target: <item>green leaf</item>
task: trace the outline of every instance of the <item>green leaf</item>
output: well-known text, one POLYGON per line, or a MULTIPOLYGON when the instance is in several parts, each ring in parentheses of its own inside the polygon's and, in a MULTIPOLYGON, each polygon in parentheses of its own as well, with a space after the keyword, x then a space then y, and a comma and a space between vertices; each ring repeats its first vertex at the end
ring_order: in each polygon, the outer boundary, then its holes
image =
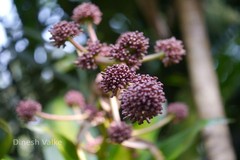
POLYGON ((49 160, 56 159, 61 160, 65 159, 74 160, 78 160, 78 156, 76 151, 76 147, 74 143, 60 132, 57 132, 55 129, 49 128, 48 124, 44 123, 40 123, 42 124, 34 125, 30 125, 29 124, 28 129, 32 130, 35 134, 35 137, 41 141, 41 144, 44 156, 44 159, 49 160))
POLYGON ((171 137, 161 142, 159 145, 160 148, 166 158, 166 160, 171 160, 175 159, 181 154, 189 148, 192 144, 195 138, 202 128, 208 124, 208 121, 204 121, 204 120, 198 122, 190 128, 179 133, 174 135, 171 137))
POLYGON ((193 127, 187 129, 177 134, 176 134, 169 138, 163 141, 159 144, 159 146, 164 155, 166 159, 167 160, 171 160, 175 159, 179 156, 190 147, 193 143, 195 139, 198 134, 204 127, 208 126, 212 126, 222 124, 230 123, 231 121, 231 120, 224 118, 213 118, 215 119, 203 120, 199 121, 194 124, 193 127))
POLYGON ((77 152, 77 146, 72 142, 64 136, 59 134, 55 133, 55 137, 60 141, 62 142, 61 145, 57 145, 57 147, 64 157, 65 159, 70 160, 78 160, 79 158, 77 152))
POLYGON ((1 159, 2 160, 14 160, 14 159, 8 156, 6 156, 1 159))
POLYGON ((0 149, 1 147, 0 152, 0 159, 4 157, 4 155, 8 152, 12 145, 12 141, 13 137, 9 127, 7 123, 4 120, 0 119, 0 149))
POLYGON ((125 160, 130 160, 131 158, 131 154, 129 150, 128 148, 127 150, 127 148, 117 144, 109 144, 108 149, 109 154, 107 160, 112 160, 110 159, 118 160, 122 160, 123 158, 123 156, 125 160))
MULTIPOLYGON (((158 134, 160 130, 161 129, 159 129, 139 136, 138 137, 148 141, 154 143, 158 136, 158 134)), ((140 125, 136 123, 134 125, 134 129, 139 129, 148 128, 149 126, 150 125, 156 123, 165 117, 162 116, 157 116, 152 119, 151 120, 150 124, 146 122, 144 122, 144 123, 140 125)))

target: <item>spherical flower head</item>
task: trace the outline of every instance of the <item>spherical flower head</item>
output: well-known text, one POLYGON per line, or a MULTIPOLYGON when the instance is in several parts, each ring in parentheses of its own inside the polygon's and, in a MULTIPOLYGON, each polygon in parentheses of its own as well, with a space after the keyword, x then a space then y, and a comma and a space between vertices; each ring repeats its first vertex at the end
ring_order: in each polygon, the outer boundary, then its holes
POLYGON ((65 95, 64 99, 67 105, 71 107, 75 106, 84 107, 85 105, 85 99, 83 95, 79 91, 75 90, 71 90, 69 91, 65 94, 65 95))
POLYGON ((97 65, 95 59, 94 60, 95 54, 94 56, 93 52, 88 52, 86 53, 85 53, 79 57, 75 63, 77 66, 83 69, 93 69, 91 70, 97 69, 97 65))
POLYGON ((162 105, 165 101, 165 95, 163 91, 163 85, 161 82, 157 81, 157 77, 152 77, 148 75, 139 75, 134 79, 133 83, 124 90, 123 91, 120 98, 121 104, 120 106, 122 110, 122 114, 124 117, 129 119, 133 122, 138 122, 138 124, 142 124, 145 119, 148 123, 149 123, 152 118, 157 115, 162 113, 162 105))
POLYGON ((175 116, 176 120, 176 121, 180 121, 184 119, 188 116, 188 106, 184 103, 178 102, 174 102, 176 103, 170 103, 168 106, 167 111, 169 114, 173 114, 175 116))
POLYGON ((101 82, 103 78, 102 79, 102 75, 103 74, 99 73, 96 75, 95 82, 93 85, 93 89, 96 95, 97 94, 99 96, 107 98, 109 98, 109 97, 108 93, 106 93, 102 90, 101 86, 102 88, 101 82))
POLYGON ((88 120, 89 121, 93 123, 94 124, 98 124, 103 122, 104 120, 104 112, 99 111, 95 106, 88 104, 84 107, 83 111, 84 109, 84 113, 87 113, 89 115, 88 120))
POLYGON ((144 36, 142 32, 134 31, 136 32, 127 32, 122 34, 118 39, 116 43, 112 48, 110 52, 112 57, 122 62, 124 62, 131 67, 133 67, 137 68, 141 65, 140 60, 142 60, 144 55, 147 53, 147 50, 149 46, 149 39, 144 36))
POLYGON ((172 37, 172 38, 164 40, 160 40, 156 41, 156 44, 154 48, 155 48, 155 52, 161 52, 161 51, 165 53, 165 56, 162 61, 165 67, 170 65, 179 63, 182 59, 182 58, 185 54, 185 50, 183 48, 182 41, 174 39, 176 38, 174 37, 172 37))
POLYGON ((108 129, 108 134, 111 141, 117 143, 122 143, 124 141, 129 139, 130 138, 131 138, 132 129, 131 126, 128 125, 124 122, 112 122, 109 128, 108 129))
MULTIPOLYGON (((96 56, 100 54, 101 54, 102 50, 103 44, 98 41, 94 42, 93 43, 90 39, 87 43, 87 47, 88 53, 89 53, 95 57, 96 56)), ((95 58, 94 61, 94 62, 96 66, 95 58)))
POLYGON ((101 51, 102 44, 98 42, 96 42, 88 41, 87 46, 87 50, 89 51, 85 53, 79 57, 75 63, 77 66, 83 69, 97 69, 97 64, 95 60, 95 56, 99 54, 101 51))
POLYGON ((94 4, 90 3, 82 3, 82 4, 76 7, 73 11, 72 19, 76 22, 79 23, 83 23, 87 21, 93 22, 94 24, 98 25, 101 21, 102 13, 99 8, 99 7, 94 4))
POLYGON ((111 46, 105 43, 103 43, 101 48, 100 55, 106 57, 110 57, 111 56, 110 52, 112 48, 111 47, 111 46))
POLYGON ((115 64, 115 65, 107 67, 104 72, 101 72, 102 76, 102 81, 100 82, 100 86, 104 93, 110 93, 111 97, 114 96, 116 96, 119 89, 123 89, 124 88, 133 80, 135 76, 135 72, 128 67, 127 65, 123 64, 115 64))
POLYGON ((58 47, 62 46, 65 47, 65 42, 70 38, 77 36, 81 31, 79 28, 79 25, 74 22, 61 21, 53 26, 49 31, 51 33, 52 37, 50 37, 50 40, 53 40, 53 44, 58 47))
POLYGON ((19 102, 17 106, 16 111, 19 117, 23 119, 25 121, 30 121, 34 119, 34 115, 38 112, 40 112, 42 108, 41 104, 33 100, 23 100, 19 102))

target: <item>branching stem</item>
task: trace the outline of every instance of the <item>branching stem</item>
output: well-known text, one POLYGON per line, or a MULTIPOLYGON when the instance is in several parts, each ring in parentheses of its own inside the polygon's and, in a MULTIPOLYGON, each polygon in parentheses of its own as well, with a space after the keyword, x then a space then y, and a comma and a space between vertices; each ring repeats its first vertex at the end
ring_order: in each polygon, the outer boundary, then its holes
POLYGON ((119 106, 117 98, 115 96, 111 98, 110 99, 111 106, 113 117, 113 118, 116 122, 120 122, 121 121, 119 111, 119 106))
POLYGON ((58 115, 50 114, 42 112, 38 112, 35 114, 39 117, 46 119, 52 120, 65 121, 71 121, 80 120, 84 120, 88 118, 88 115, 86 114, 66 115, 58 115))

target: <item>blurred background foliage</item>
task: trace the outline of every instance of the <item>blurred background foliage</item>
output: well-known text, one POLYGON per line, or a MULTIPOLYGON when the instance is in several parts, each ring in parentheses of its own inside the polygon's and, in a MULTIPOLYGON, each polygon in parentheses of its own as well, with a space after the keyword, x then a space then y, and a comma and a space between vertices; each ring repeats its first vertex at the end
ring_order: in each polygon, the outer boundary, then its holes
MULTIPOLYGON (((34 98, 42 103, 45 111, 60 114, 71 112, 64 104, 63 100, 63 96, 66 91, 70 89, 77 89, 82 91, 90 103, 93 99, 90 94, 92 89, 92 83, 98 71, 85 71, 80 69, 76 69, 73 63, 76 57, 76 54, 73 47, 69 44, 63 49, 54 48, 50 43, 48 30, 54 24, 63 19, 70 20, 73 8, 85 0, 1 0, 1 8, 9 4, 9 10, 1 13, 0 18, 0 26, 1 34, 7 38, 0 37, 1 41, 0 52, 0 116, 1 120, 0 131, 0 148, 9 148, 7 143, 13 138, 28 139, 56 136, 64 141, 69 151, 69 153, 60 148, 35 146, 30 148, 26 148, 17 146, 13 146, 8 153, 8 159, 52 159, 54 154, 55 159, 74 159, 74 154, 71 150, 74 146, 73 140, 77 130, 77 124, 73 123, 54 122, 46 121, 40 124, 31 124, 27 126, 20 122, 15 113, 15 105, 20 99, 29 98, 34 98)), ((204 14, 211 44, 215 67, 219 79, 219 83, 227 116, 231 120, 230 127, 234 148, 240 160, 240 100, 240 0, 204 0, 203 5, 204 14)), ((185 141, 173 141, 179 146, 176 154, 181 156, 177 159, 202 159, 206 156, 199 133, 199 128, 196 128, 195 122, 198 118, 193 101, 186 66, 186 60, 177 65, 165 69, 159 61, 153 61, 144 64, 141 68, 139 72, 157 76, 164 83, 164 87, 168 101, 182 101, 187 103, 190 107, 190 116, 187 120, 180 124, 166 126, 161 131, 145 136, 144 138, 153 142, 158 142, 160 147, 165 145, 160 143, 175 134, 180 134, 178 139, 184 140, 190 136, 191 142, 187 142, 185 147, 185 141)), ((148 25, 135 1, 123 0, 119 1, 105 0, 93 0, 92 2, 98 5, 103 13, 103 20, 100 25, 96 27, 99 38, 102 42, 114 43, 121 32, 138 30, 144 32, 145 35, 150 38, 150 46, 149 53, 152 53, 154 43, 158 38, 154 32, 152 26, 148 25)), ((159 3, 159 8, 168 23, 172 34, 181 40, 181 35, 178 22, 174 8, 173 0, 161 0, 159 3)), ((130 159, 132 152, 116 145, 109 145, 107 148, 107 154, 115 159, 122 159, 122 155, 127 156, 123 159, 130 159)), ((143 151, 139 153, 142 159, 151 159, 149 152, 143 151)), ((76 38, 80 43, 85 44, 87 36, 83 34, 76 38)), ((170 150, 174 150, 174 146, 170 146, 170 150)), ((87 158, 96 158, 92 156, 87 158)))

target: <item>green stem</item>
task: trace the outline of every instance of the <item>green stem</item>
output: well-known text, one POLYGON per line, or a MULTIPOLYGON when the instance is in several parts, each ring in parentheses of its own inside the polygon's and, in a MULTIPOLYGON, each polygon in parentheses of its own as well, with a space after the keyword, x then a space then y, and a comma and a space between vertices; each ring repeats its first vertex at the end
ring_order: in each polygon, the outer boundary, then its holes
POLYGON ((122 144, 122 145, 130 148, 139 149, 149 149, 149 150, 155 159, 156 160, 163 160, 165 159, 163 153, 153 144, 147 141, 140 139, 131 139, 124 141, 122 144))
POLYGON ((50 114, 42 112, 38 112, 35 114, 39 117, 46 119, 52 120, 65 121, 69 121, 80 120, 84 120, 88 118, 88 115, 86 114, 66 115, 58 115, 50 114))
POLYGON ((88 22, 87 25, 87 29, 91 40, 94 42, 98 41, 98 40, 95 30, 94 30, 92 22, 88 22))
POLYGON ((110 100, 112 112, 113 117, 114 121, 118 122, 122 121, 121 120, 119 112, 119 106, 118 101, 115 95, 114 97, 110 98, 110 100))
MULTIPOLYGON (((74 38, 69 37, 68 40, 70 42, 75 46, 75 48, 82 52, 86 52, 85 53, 87 52, 86 48, 85 48, 81 45, 77 43, 75 43, 77 42, 72 39, 74 38)), ((78 53, 79 55, 79 52, 78 53)))
POLYGON ((165 54, 164 52, 161 52, 157 53, 148 55, 143 58, 142 62, 146 62, 157 59, 161 59, 160 60, 164 58, 165 54))
MULTIPOLYGON (((98 55, 98 56, 95 57, 96 62, 99 64, 107 65, 111 65, 113 64, 120 63, 118 62, 113 59, 108 58, 110 57, 106 57, 98 55)), ((149 55, 145 56, 141 62, 147 62, 153 60, 158 59, 160 60, 164 58, 165 54, 164 52, 158 52, 160 53, 156 53, 149 55)))
POLYGON ((98 55, 98 56, 95 57, 95 59, 98 64, 111 65, 116 63, 117 62, 113 60, 108 57, 106 57, 98 55))

